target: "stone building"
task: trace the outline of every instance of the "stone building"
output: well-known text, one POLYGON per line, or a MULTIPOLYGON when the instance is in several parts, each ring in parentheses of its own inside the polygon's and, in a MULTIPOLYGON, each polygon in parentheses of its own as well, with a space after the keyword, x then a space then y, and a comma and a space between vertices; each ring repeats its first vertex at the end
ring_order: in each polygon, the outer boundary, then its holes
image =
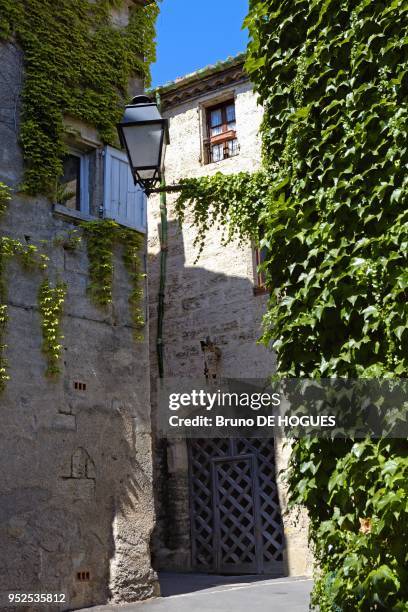
MULTIPOLYGON (((165 440, 157 436, 154 443, 154 472, 157 520, 153 538, 153 565, 157 569, 227 573, 265 573, 279 575, 310 575, 311 561, 307 543, 307 522, 305 516, 288 515, 286 490, 278 474, 287 461, 287 450, 273 440, 165 440)), ((257 343, 261 330, 261 320, 266 308, 267 294, 256 266, 263 254, 249 244, 242 248, 236 244, 221 245, 221 230, 214 228, 207 233, 204 249, 196 263, 197 250, 194 246, 195 231, 188 213, 182 230, 178 227, 173 206, 176 195, 167 196, 168 222, 167 242, 163 247, 167 262, 163 336, 158 345, 163 352, 164 378, 266 378, 275 368, 274 354, 257 343)), ((169 119, 170 143, 166 155, 166 183, 177 184, 180 178, 255 170, 260 166, 261 145, 258 131, 262 117, 262 109, 243 70, 243 55, 192 74, 159 88, 163 115, 169 119)), ((158 296, 160 288, 161 222, 159 198, 151 196, 148 206, 150 341, 153 416, 157 416, 155 389, 158 374, 157 327, 158 296)))
MULTIPOLYGON (((60 376, 47 379, 38 294, 44 275, 38 268, 25 269, 15 257, 6 266, 8 320, 6 337, 9 380, 1 396, 2 424, 0 431, 0 608, 8 610, 8 592, 65 594, 58 609, 75 609, 112 600, 118 602, 148 598, 158 593, 156 569, 304 574, 309 572, 304 516, 297 520, 284 516, 286 492, 276 475, 285 462, 284 453, 274 441, 167 442, 156 437, 152 454, 151 409, 156 413, 157 351, 157 300, 160 282, 160 215, 158 197, 151 197, 148 206, 144 194, 133 185, 125 154, 116 146, 105 146, 95 127, 69 115, 64 117, 64 138, 67 149, 61 181, 64 197, 51 200, 43 195, 29 196, 20 190, 25 171, 20 143, 20 103, 24 77, 24 56, 14 40, 0 43, 0 182, 10 186, 13 196, 1 224, 1 235, 17 240, 24 247, 36 246, 49 256, 47 276, 52 285, 62 280, 68 285, 62 320, 62 354, 60 376), (136 343, 129 303, 130 283, 119 246, 114 253, 113 301, 106 309, 97 308, 89 298, 89 260, 85 240, 72 249, 71 235, 81 221, 95 221, 103 216, 147 237, 141 256, 148 273, 143 306, 150 321, 142 340, 136 343), (209 479, 209 468, 218 457, 220 470, 235 469, 233 458, 240 455, 257 459, 262 522, 255 525, 251 508, 246 510, 251 527, 244 529, 242 507, 235 518, 234 540, 223 544, 233 554, 228 561, 213 545, 214 528, 219 528, 225 516, 212 517, 212 495, 221 493, 209 479), (251 539, 254 527, 261 528, 263 552, 251 539)), ((191 376, 263 378, 274 369, 274 355, 256 343, 267 297, 255 264, 262 254, 235 244, 222 247, 218 230, 211 230, 199 262, 195 265, 194 230, 187 226, 180 233, 169 196, 167 281, 164 314, 164 370, 167 377, 191 376)), ((242 56, 160 88, 164 113, 170 120, 171 143, 167 155, 167 182, 188 176, 256 169, 260 162, 259 126, 263 113, 243 72, 242 56)), ((115 28, 126 27, 131 7, 142 2, 124 0, 122 9, 111 12, 115 28)), ((249 458, 224 503, 236 501, 253 464, 249 458)), ((143 92, 143 82, 134 77, 128 85, 131 96, 143 92)), ((45 603, 41 609, 56 609, 56 605, 45 603)), ((35 609, 28 602, 22 609, 35 609)))
MULTIPOLYGON (((41 609, 74 609, 109 601, 133 601, 157 594, 157 578, 150 561, 150 538, 154 521, 150 416, 148 328, 141 343, 134 340, 128 301, 130 286, 119 249, 114 255, 113 303, 103 310, 92 304, 86 292, 89 284, 89 264, 85 241, 72 251, 68 240, 79 221, 110 217, 146 236, 146 197, 134 187, 124 154, 119 148, 104 146, 95 128, 72 117, 65 117, 65 141, 68 146, 61 182, 69 196, 60 204, 41 195, 33 197, 22 194, 23 162, 19 140, 21 87, 24 80, 24 56, 14 40, 0 44, 0 181, 11 187, 13 196, 1 224, 1 233, 26 244, 44 248, 50 258, 47 274, 51 282, 66 281, 67 293, 62 321, 63 345, 60 376, 52 380, 43 376, 46 368, 37 295, 43 276, 39 270, 26 270, 14 259, 7 264, 8 303, 7 352, 9 380, 1 396, 0 461, 0 609, 15 609, 8 602, 8 592, 65 594, 65 603, 41 603, 41 609)), ((128 0, 111 15, 116 28, 125 27, 134 1, 128 0)), ((130 82, 131 95, 143 92, 143 83, 137 77, 130 82)), ((17 609, 38 609, 38 604, 24 604, 17 609)), ((147 310, 147 291, 143 308, 147 310)), ((145 261, 145 246, 140 256, 145 261)))

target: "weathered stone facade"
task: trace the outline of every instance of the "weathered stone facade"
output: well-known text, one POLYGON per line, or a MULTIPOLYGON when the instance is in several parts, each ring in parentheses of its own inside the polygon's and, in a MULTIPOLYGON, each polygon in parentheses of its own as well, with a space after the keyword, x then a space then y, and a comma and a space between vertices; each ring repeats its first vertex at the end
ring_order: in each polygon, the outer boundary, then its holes
MULTIPOLYGON (((87 294, 89 262, 84 242, 74 251, 65 247, 62 238, 82 220, 99 218, 104 197, 104 148, 92 127, 66 117, 67 144, 89 155, 89 211, 85 214, 48 201, 45 197, 29 197, 18 191, 23 177, 23 161, 18 143, 20 94, 23 80, 23 58, 17 46, 10 44, 1 46, 2 73, 9 85, 0 91, 0 180, 13 188, 13 197, 1 226, 1 232, 28 244, 40 245, 43 240, 50 259, 47 274, 52 281, 63 280, 68 286, 62 326, 64 338, 61 376, 54 380, 46 379, 37 293, 43 277, 39 271, 26 271, 14 260, 7 267, 9 321, 6 338, 10 380, 0 399, 2 414, 0 457, 2 472, 0 487, 0 606, 7 610, 7 592, 64 593, 67 599, 58 609, 74 609, 110 601, 133 601, 158 594, 157 577, 151 566, 151 543, 155 569, 192 570, 191 553, 188 454, 186 443, 154 439, 153 463, 150 406, 155 410, 155 393, 158 374, 156 349, 157 303, 160 258, 158 197, 149 199, 149 294, 145 290, 145 309, 150 318, 150 336, 146 326, 144 341, 135 344, 128 301, 130 282, 119 251, 115 253, 113 304, 103 311, 92 304, 87 294)), ((169 197, 168 263, 165 307, 164 360, 166 377, 213 375, 217 376, 263 378, 274 370, 274 354, 256 343, 267 298, 266 293, 254 291, 256 272, 252 246, 221 246, 220 231, 212 229, 198 264, 193 245, 195 230, 188 225, 180 232, 171 203, 174 197, 169 197)), ((185 79, 163 94, 164 114, 170 118, 171 145, 167 154, 167 182, 187 176, 256 169, 261 161, 258 129, 263 113, 242 70, 241 58, 201 75, 185 79), (235 101, 240 155, 212 164, 204 164, 203 140, 206 105, 233 97, 235 101)), ((284 517, 286 574, 307 574, 310 569, 306 540, 306 520, 284 517)), ((285 487, 279 484, 281 512, 287 507, 285 487)), ((276 465, 279 470, 287 459, 277 445, 276 465)), ((132 94, 142 90, 141 82, 131 82, 132 94)), ((125 14, 114 15, 118 27, 125 23, 125 14)), ((55 605, 44 604, 41 609, 56 609, 55 605)), ((33 610, 28 604, 18 609, 33 610)))
MULTIPOLYGON (((62 373, 55 381, 45 377, 45 357, 41 351, 42 337, 37 295, 43 277, 40 272, 23 270, 14 260, 7 267, 9 321, 6 337, 10 379, 1 397, 0 461, 1 467, 0 502, 0 608, 15 609, 7 605, 7 592, 65 594, 66 604, 41 604, 41 610, 72 609, 113 601, 133 601, 157 594, 157 577, 150 564, 150 538, 154 522, 151 447, 148 335, 146 326, 144 341, 134 341, 128 301, 130 283, 119 252, 115 253, 114 297, 112 306, 102 311, 91 303, 87 291, 89 280, 86 246, 84 242, 74 251, 65 248, 57 238, 68 234, 81 218, 98 218, 103 197, 103 149, 92 127, 67 119, 67 141, 90 155, 90 208, 88 216, 55 205, 42 197, 28 197, 18 192, 23 176, 23 163, 18 142, 19 125, 18 108, 23 77, 21 52, 15 44, 1 45, 0 179, 13 189, 13 197, 1 225, 1 232, 28 244, 40 245, 44 240, 50 259, 47 275, 52 281, 65 280, 68 288, 62 323, 63 341, 62 373)), ((28 604, 17 609, 38 609, 38 605, 28 604)))
MULTIPOLYGON (((197 250, 193 244, 196 233, 187 211, 185 224, 180 232, 175 216, 173 204, 176 195, 167 196, 168 214, 167 273, 163 336, 165 377, 202 377, 209 363, 217 375, 226 378, 266 378, 275 368, 275 355, 257 343, 261 330, 261 320, 266 308, 267 294, 256 289, 256 267, 252 245, 239 248, 238 244, 221 245, 221 230, 212 228, 208 233, 204 250, 196 263, 197 250), (217 355, 208 350, 208 345, 217 348, 217 355)), ((262 108, 258 105, 250 83, 243 72, 243 56, 189 76, 159 90, 164 115, 170 120, 170 143, 166 155, 166 184, 177 183, 180 178, 210 175, 220 171, 226 174, 255 170, 260 164, 261 145, 258 131, 262 117, 262 108), (213 163, 206 163, 203 142, 206 137, 206 108, 227 100, 235 100, 237 138, 240 147, 238 155, 213 163)), ((154 567, 163 569, 191 570, 191 531, 188 482, 189 478, 187 443, 156 439, 154 456, 157 523, 153 540, 154 567)), ((155 413, 155 387, 157 376, 156 340, 157 336, 157 304, 160 258, 160 222, 159 197, 151 196, 149 203, 149 269, 152 409, 155 413)), ((279 481, 279 498, 285 530, 284 567, 288 575, 302 575, 311 573, 311 560, 307 544, 307 523, 305 515, 298 517, 286 515, 287 499, 285 486, 279 481)), ((275 460, 278 471, 285 466, 287 458, 281 444, 277 443, 275 460)))

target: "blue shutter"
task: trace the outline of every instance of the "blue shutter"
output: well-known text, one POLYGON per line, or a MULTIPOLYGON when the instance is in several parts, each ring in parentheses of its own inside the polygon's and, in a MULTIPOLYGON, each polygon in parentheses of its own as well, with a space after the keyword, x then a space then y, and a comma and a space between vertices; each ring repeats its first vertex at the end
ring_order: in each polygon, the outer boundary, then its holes
POLYGON ((146 201, 146 196, 139 186, 135 186, 130 170, 126 154, 107 145, 105 149, 104 180, 104 217, 112 219, 123 225, 136 229, 141 232, 145 233, 147 228, 146 201))

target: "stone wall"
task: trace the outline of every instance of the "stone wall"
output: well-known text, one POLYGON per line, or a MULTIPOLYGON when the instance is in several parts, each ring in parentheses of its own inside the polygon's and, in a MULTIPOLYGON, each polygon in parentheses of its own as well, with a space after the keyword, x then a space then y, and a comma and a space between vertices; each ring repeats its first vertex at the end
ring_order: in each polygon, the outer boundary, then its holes
MULTIPOLYGON (((150 538, 154 520, 152 479, 149 374, 148 328, 143 342, 134 342, 128 303, 130 283, 119 252, 115 253, 114 301, 110 308, 102 311, 90 303, 87 293, 89 280, 86 247, 84 243, 74 252, 53 244, 54 239, 75 227, 75 219, 53 212, 52 204, 42 197, 27 197, 18 192, 23 168, 20 149, 17 144, 18 126, 18 90, 14 85, 21 82, 21 56, 16 46, 1 47, 2 71, 13 86, 2 90, 0 120, 0 179, 13 187, 14 195, 0 231, 27 243, 39 245, 41 240, 47 241, 50 260, 48 275, 54 281, 58 279, 67 282, 68 290, 62 323, 63 343, 62 374, 54 381, 46 378, 37 295, 43 277, 41 273, 25 271, 14 261, 7 268, 9 319, 6 341, 10 380, 1 398, 0 459, 0 607, 7 610, 7 592, 42 592, 66 594, 66 603, 60 606, 41 605, 42 610, 79 608, 109 601, 131 601, 152 596, 157 590, 156 576, 150 565, 150 538)), ((94 204, 99 203, 103 176, 101 150, 95 148, 94 204)))
MULTIPOLYGON (((166 293, 164 311, 164 377, 199 377, 204 375, 204 362, 209 357, 202 351, 201 342, 209 339, 221 353, 214 366, 221 377, 263 378, 275 370, 275 355, 256 342, 261 334, 261 320, 266 308, 267 294, 254 294, 256 276, 253 250, 250 244, 240 248, 237 243, 222 247, 220 230, 214 228, 209 231, 204 249, 198 262, 193 244, 196 233, 188 213, 182 232, 178 226, 172 204, 176 196, 167 196, 169 225, 166 293)), ((244 80, 232 86, 217 89, 201 97, 196 97, 170 108, 164 113, 170 120, 170 143, 166 156, 166 180, 168 184, 177 183, 180 178, 214 174, 219 171, 227 174, 242 171, 252 171, 259 167, 261 146, 258 130, 262 117, 262 108, 258 106, 250 83, 244 80), (237 130, 240 152, 238 156, 208 165, 203 164, 202 139, 204 124, 204 107, 210 102, 227 99, 235 97, 237 130)), ((191 570, 191 555, 187 452, 185 442, 169 442, 157 439, 154 448, 157 520, 153 541, 154 564, 156 568, 191 570)), ((152 406, 155 411, 155 389, 157 378, 156 334, 160 247, 160 223, 159 198, 151 196, 149 203, 149 270, 152 406)), ((288 574, 299 575, 311 572, 307 548, 307 526, 305 518, 284 517, 286 541, 286 565, 288 574)), ((279 487, 282 512, 287 508, 286 490, 281 481, 279 487)), ((276 462, 282 468, 282 449, 278 444, 276 462)))

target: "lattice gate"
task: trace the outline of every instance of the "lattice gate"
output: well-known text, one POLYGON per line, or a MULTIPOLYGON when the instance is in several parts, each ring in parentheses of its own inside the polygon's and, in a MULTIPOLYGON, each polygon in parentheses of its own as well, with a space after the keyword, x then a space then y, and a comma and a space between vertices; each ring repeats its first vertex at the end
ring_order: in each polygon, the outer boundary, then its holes
POLYGON ((275 476, 274 439, 192 439, 189 444, 191 526, 192 534, 192 563, 195 570, 229 574, 246 573, 263 573, 281 575, 283 571, 282 555, 283 547, 283 531, 275 476))

